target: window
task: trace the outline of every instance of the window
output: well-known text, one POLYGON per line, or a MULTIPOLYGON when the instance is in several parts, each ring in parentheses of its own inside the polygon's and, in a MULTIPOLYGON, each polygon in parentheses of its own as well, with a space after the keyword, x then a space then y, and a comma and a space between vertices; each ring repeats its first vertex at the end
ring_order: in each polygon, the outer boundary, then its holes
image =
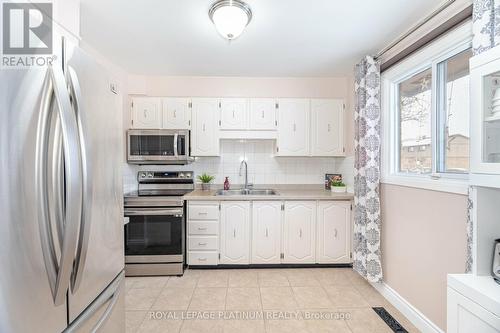
POLYGON ((400 185, 439 190, 457 193, 466 193, 469 168, 469 119, 470 115, 469 94, 469 61, 472 56, 471 47, 471 25, 466 24, 454 30, 382 73, 382 126, 384 134, 384 143, 382 149, 382 182, 400 185))
POLYGON ((467 173, 469 169, 469 114, 470 110, 469 97, 469 60, 472 56, 472 51, 469 49, 456 55, 445 61, 438 64, 437 69, 441 84, 438 91, 438 122, 439 126, 438 139, 438 157, 437 172, 446 173, 467 173))
POLYGON ((432 78, 432 71, 430 68, 416 74, 400 83, 398 91, 399 97, 399 145, 400 149, 399 170, 404 173, 415 173, 419 174, 432 172, 432 157, 429 150, 424 147, 431 144, 431 118, 432 96, 431 92, 432 78))
POLYGON ((463 174, 468 172, 469 166, 469 60, 472 55, 471 49, 467 49, 454 56, 411 76, 398 84, 399 126, 399 169, 401 173, 417 174, 448 173, 463 174), (433 98, 435 98, 437 107, 436 112, 437 121, 432 122, 433 106, 433 98), (434 129, 437 136, 433 141, 433 123, 438 127, 434 129), (436 154, 431 153, 434 141, 436 154), (432 86, 434 81, 436 85, 434 90, 432 86), (432 81, 435 75, 437 80, 432 81))

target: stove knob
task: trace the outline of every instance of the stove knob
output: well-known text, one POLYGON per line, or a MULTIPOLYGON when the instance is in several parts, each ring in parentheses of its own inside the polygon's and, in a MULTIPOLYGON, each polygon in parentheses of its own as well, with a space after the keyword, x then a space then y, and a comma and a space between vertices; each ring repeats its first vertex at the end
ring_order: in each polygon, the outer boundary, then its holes
POLYGON ((140 172, 140 178, 146 178, 146 173, 142 172, 141 174, 140 172))
POLYGON ((153 178, 153 174, 152 173, 148 173, 147 177, 149 178, 153 178))
POLYGON ((184 178, 185 177, 184 173, 180 173, 179 176, 179 178, 184 178))
POLYGON ((185 176, 187 178, 191 178, 191 173, 186 173, 185 176))

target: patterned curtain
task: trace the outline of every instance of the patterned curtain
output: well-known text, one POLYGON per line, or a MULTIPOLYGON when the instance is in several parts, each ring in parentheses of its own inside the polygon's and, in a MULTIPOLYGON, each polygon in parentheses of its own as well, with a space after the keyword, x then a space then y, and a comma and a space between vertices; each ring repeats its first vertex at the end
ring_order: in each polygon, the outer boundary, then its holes
POLYGON ((355 209, 354 214, 354 247, 353 268, 370 282, 382 282, 382 273, 380 243, 381 233, 380 204, 379 190, 380 182, 380 149, 381 145, 380 130, 380 65, 374 58, 367 56, 355 68, 355 93, 356 97, 355 116, 355 173, 354 196, 355 209))
POLYGON ((500 0, 473 0, 473 50, 475 55, 479 54, 495 46, 500 44, 500 0))

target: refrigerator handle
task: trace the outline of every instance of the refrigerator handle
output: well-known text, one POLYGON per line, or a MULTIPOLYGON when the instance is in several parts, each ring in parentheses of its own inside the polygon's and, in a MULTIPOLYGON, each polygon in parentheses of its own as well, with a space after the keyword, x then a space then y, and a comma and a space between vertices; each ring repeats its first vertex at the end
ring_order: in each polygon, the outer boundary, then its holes
POLYGON ((63 333, 74 333, 78 332, 81 326, 82 326, 90 319, 107 303, 108 304, 105 310, 90 332, 94 333, 99 331, 107 320, 108 320, 114 308, 120 297, 120 294, 123 288, 122 285, 122 281, 124 278, 124 272, 121 272, 102 294, 95 300, 89 306, 63 333))
POLYGON ((81 283, 87 255, 89 240, 89 233, 91 221, 92 196, 91 169, 89 166, 91 165, 90 156, 92 156, 89 152, 90 147, 85 143, 86 135, 86 130, 82 115, 84 111, 82 105, 82 98, 81 89, 77 75, 74 69, 68 65, 66 73, 66 78, 72 106, 77 122, 79 133, 81 158, 83 189, 82 207, 77 247, 76 251, 73 271, 71 279, 71 289, 74 294, 77 291, 81 283))
POLYGON ((49 281, 55 305, 62 305, 66 299, 66 293, 69 287, 78 234, 79 221, 81 213, 82 191, 82 178, 78 129, 75 118, 71 111, 71 105, 62 70, 57 65, 51 66, 49 64, 43 86, 43 92, 40 105, 40 115, 37 132, 37 151, 36 156, 37 170, 36 181, 40 235, 43 255, 49 281), (61 132, 64 161, 65 186, 64 201, 65 205, 64 214, 64 221, 57 221, 59 230, 63 232, 59 261, 57 257, 52 232, 51 213, 51 206, 48 199, 49 187, 47 179, 49 172, 57 173, 53 170, 48 171, 48 152, 51 135, 58 134, 51 131, 52 114, 56 108, 61 132), (64 226, 59 225, 64 222, 64 226))

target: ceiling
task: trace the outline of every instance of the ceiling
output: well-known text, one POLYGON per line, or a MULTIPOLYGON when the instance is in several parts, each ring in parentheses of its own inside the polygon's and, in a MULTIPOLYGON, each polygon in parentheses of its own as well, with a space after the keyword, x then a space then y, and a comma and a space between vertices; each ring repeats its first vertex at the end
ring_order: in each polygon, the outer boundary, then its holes
POLYGON ((374 54, 402 34, 435 8, 440 3, 435 0, 385 0, 381 1, 365 0, 246 0, 253 12, 252 22, 240 37, 230 43, 219 36, 208 17, 208 9, 214 0, 81 0, 81 32, 83 40, 113 62, 132 74, 145 75, 195 76, 301 77, 322 77, 350 75, 355 63, 366 54, 374 54))

